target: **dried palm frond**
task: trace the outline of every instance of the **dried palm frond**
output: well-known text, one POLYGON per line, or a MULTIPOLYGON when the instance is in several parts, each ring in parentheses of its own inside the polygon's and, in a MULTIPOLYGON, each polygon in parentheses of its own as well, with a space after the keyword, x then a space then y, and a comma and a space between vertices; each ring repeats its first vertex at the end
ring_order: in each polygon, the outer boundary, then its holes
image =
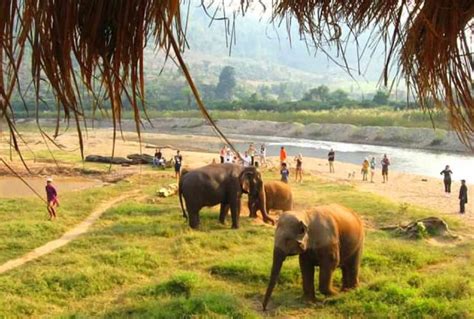
MULTIPOLYGON (((58 100, 61 111, 67 119, 72 118, 79 133, 81 152, 83 148, 82 135, 84 111, 82 107, 81 88, 85 87, 94 97, 98 87, 104 88, 109 102, 114 126, 114 134, 120 127, 124 97, 129 100, 135 114, 136 130, 140 135, 140 123, 144 109, 144 67, 143 50, 150 40, 167 54, 172 50, 178 55, 186 42, 181 24, 180 0, 93 0, 1 0, 0 5, 0 119, 4 118, 9 128, 13 146, 20 154, 18 142, 22 138, 15 126, 13 109, 10 103, 14 90, 19 87, 18 73, 27 48, 31 48, 31 72, 36 95, 39 104, 39 90, 45 78, 58 100)), ((447 109, 453 127, 465 143, 470 145, 474 132, 474 110, 472 72, 473 52, 466 39, 467 29, 473 25, 474 0, 386 0, 382 1, 364 0, 272 0, 273 22, 297 20, 302 37, 313 42, 318 49, 328 45, 335 47, 342 56, 346 69, 351 72, 345 56, 344 42, 350 38, 342 34, 347 30, 354 39, 371 28, 374 42, 385 45, 386 57, 383 78, 386 85, 389 80, 391 67, 396 67, 395 77, 404 77, 413 88, 422 107, 427 108, 430 102, 447 109)), ((254 3, 268 10, 268 1, 240 0, 242 14, 254 3)), ((198 103, 207 119, 213 124, 202 103, 198 103)), ((232 1, 218 1, 221 6, 230 6, 232 1)), ((235 31, 232 24, 231 43, 235 31)))
MULTIPOLYGON (((383 75, 384 85, 388 85, 390 68, 394 63, 397 70, 392 78, 403 77, 415 91, 421 108, 428 109, 433 103, 440 108, 445 108, 450 116, 451 124, 463 142, 472 148, 472 142, 474 135, 474 84, 473 80, 474 60, 473 43, 469 44, 467 38, 468 31, 474 37, 474 0, 425 0, 421 1, 397 0, 386 0, 382 1, 364 0, 351 1, 341 0, 277 0, 273 2, 273 19, 296 19, 299 24, 299 31, 304 38, 309 39, 318 47, 328 45, 337 46, 345 60, 341 34, 342 26, 346 27, 356 40, 358 36, 369 29, 376 29, 371 41, 385 45, 386 58, 383 75)), ((242 6, 255 1, 241 0, 242 6)))
POLYGON ((123 106, 122 97, 126 96, 133 108, 137 131, 140 135, 140 122, 144 96, 144 71, 143 50, 149 39, 154 39, 156 46, 168 52, 170 48, 170 37, 176 38, 181 46, 184 42, 184 35, 181 26, 179 0, 157 1, 127 0, 6 0, 0 2, 0 118, 6 119, 14 147, 20 155, 18 144, 20 136, 14 125, 14 111, 10 103, 11 98, 18 81, 18 70, 23 61, 25 47, 31 48, 31 72, 37 100, 42 82, 46 78, 66 118, 74 118, 78 132, 80 148, 83 154, 82 128, 81 123, 84 113, 81 101, 80 87, 84 87, 93 92, 97 86, 96 80, 104 87, 111 105, 111 110, 114 127, 114 137, 121 120, 123 106), (75 73, 78 68, 79 77, 75 73))

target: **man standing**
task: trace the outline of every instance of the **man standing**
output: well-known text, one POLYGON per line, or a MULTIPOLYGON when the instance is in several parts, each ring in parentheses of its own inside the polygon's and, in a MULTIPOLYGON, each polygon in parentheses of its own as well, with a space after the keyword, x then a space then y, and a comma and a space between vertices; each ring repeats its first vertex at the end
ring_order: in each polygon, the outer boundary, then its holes
POLYGON ((182 163, 182 157, 179 150, 177 150, 177 152, 175 156, 174 155, 174 159, 175 177, 178 181, 180 177, 180 171, 182 163))
POLYGON ((330 173, 334 173, 335 172, 334 167, 335 153, 333 149, 331 148, 328 154, 328 158, 329 168, 330 173))
POLYGON ((287 157, 287 153, 286 152, 285 147, 282 146, 280 150, 280 162, 282 167, 282 164, 286 162, 287 157))
POLYGON ((390 162, 386 154, 385 153, 381 162, 382 166, 382 170, 383 182, 384 183, 388 182, 388 167, 390 164, 390 162))
POLYGON ((451 178, 452 172, 450 169, 449 165, 446 165, 445 169, 439 173, 441 174, 439 175, 444 175, 444 177, 443 182, 444 180, 445 194, 448 196, 451 192, 451 178))
POLYGON ((465 212, 465 205, 468 201, 468 191, 465 180, 461 180, 461 185, 459 193, 460 207, 460 214, 464 214, 465 212))

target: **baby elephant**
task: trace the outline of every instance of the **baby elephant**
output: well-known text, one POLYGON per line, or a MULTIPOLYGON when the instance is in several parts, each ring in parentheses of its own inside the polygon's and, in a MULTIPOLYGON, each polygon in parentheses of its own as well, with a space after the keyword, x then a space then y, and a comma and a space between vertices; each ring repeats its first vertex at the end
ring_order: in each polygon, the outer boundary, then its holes
POLYGON ((332 287, 332 278, 334 270, 339 266, 342 270, 342 291, 358 286, 358 277, 364 238, 364 230, 362 221, 354 212, 342 206, 334 204, 316 207, 307 211, 293 211, 283 213, 278 222, 274 242, 273 262, 270 279, 263 303, 263 309, 265 310, 279 275, 283 262, 287 256, 299 255, 299 262, 302 275, 304 297, 309 300, 315 300, 314 276, 315 267, 319 266, 319 291, 326 295, 336 294, 332 287))
MULTIPOLYGON (((264 189, 266 201, 265 210, 269 214, 271 209, 278 210, 287 211, 292 210, 293 206, 292 191, 288 184, 280 181, 272 181, 264 183, 264 189)), ((259 196, 252 196, 252 194, 249 194, 248 203, 249 213, 250 211, 249 217, 257 218, 257 210, 264 212, 263 206, 259 196)))

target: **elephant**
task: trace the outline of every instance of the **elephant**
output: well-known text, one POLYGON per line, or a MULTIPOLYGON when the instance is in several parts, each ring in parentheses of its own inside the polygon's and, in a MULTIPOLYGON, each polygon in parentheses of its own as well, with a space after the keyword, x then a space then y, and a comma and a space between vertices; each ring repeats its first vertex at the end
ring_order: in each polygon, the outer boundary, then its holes
POLYGON ((357 214, 345 207, 335 204, 320 206, 304 211, 292 211, 283 213, 278 222, 274 240, 273 263, 269 282, 263 302, 263 309, 265 310, 274 288, 284 261, 287 256, 299 255, 299 261, 302 278, 304 299, 313 301, 315 297, 314 279, 315 267, 319 265, 319 291, 326 296, 336 294, 332 287, 332 278, 334 270, 339 266, 342 270, 342 290, 344 291, 358 286, 358 279, 364 239, 364 226, 357 214))
MULTIPOLYGON (((188 218, 189 213, 189 224, 191 228, 198 228, 200 222, 199 213, 202 207, 210 207, 220 204, 220 211, 219 220, 224 224, 227 213, 230 207, 232 222, 232 228, 239 228, 239 222, 241 196, 244 192, 259 197, 261 201, 265 203, 265 194, 263 190, 263 183, 261 175, 255 167, 244 167, 234 164, 224 163, 226 164, 212 164, 199 168, 191 170, 187 170, 185 174, 180 177, 178 190, 180 203, 183 213, 183 217, 188 218), (185 202, 186 210, 183 204, 183 196, 185 202)), ((264 221, 273 223, 273 219, 267 216, 266 211, 264 213, 264 221)))
POLYGON ((269 213, 271 209, 286 211, 289 211, 293 209, 293 205, 292 192, 290 186, 286 183, 279 181, 273 181, 264 183, 264 190, 265 192, 266 204, 264 208, 258 196, 251 196, 249 193, 248 200, 249 216, 255 218, 257 217, 257 210, 264 211, 269 213))

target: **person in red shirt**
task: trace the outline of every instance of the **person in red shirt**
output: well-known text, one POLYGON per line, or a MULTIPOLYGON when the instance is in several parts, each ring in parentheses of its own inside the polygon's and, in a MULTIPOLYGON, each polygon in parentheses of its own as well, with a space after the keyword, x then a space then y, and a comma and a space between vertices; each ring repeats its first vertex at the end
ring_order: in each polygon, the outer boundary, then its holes
POLYGON ((282 146, 280 150, 280 162, 281 164, 285 162, 287 158, 287 154, 285 148, 282 146))
POLYGON ((48 177, 47 182, 45 189, 46 190, 48 206, 47 207, 49 214, 49 219, 51 220, 56 218, 57 217, 56 212, 56 207, 59 207, 59 203, 57 195, 57 192, 55 188, 52 184, 53 179, 48 177))

